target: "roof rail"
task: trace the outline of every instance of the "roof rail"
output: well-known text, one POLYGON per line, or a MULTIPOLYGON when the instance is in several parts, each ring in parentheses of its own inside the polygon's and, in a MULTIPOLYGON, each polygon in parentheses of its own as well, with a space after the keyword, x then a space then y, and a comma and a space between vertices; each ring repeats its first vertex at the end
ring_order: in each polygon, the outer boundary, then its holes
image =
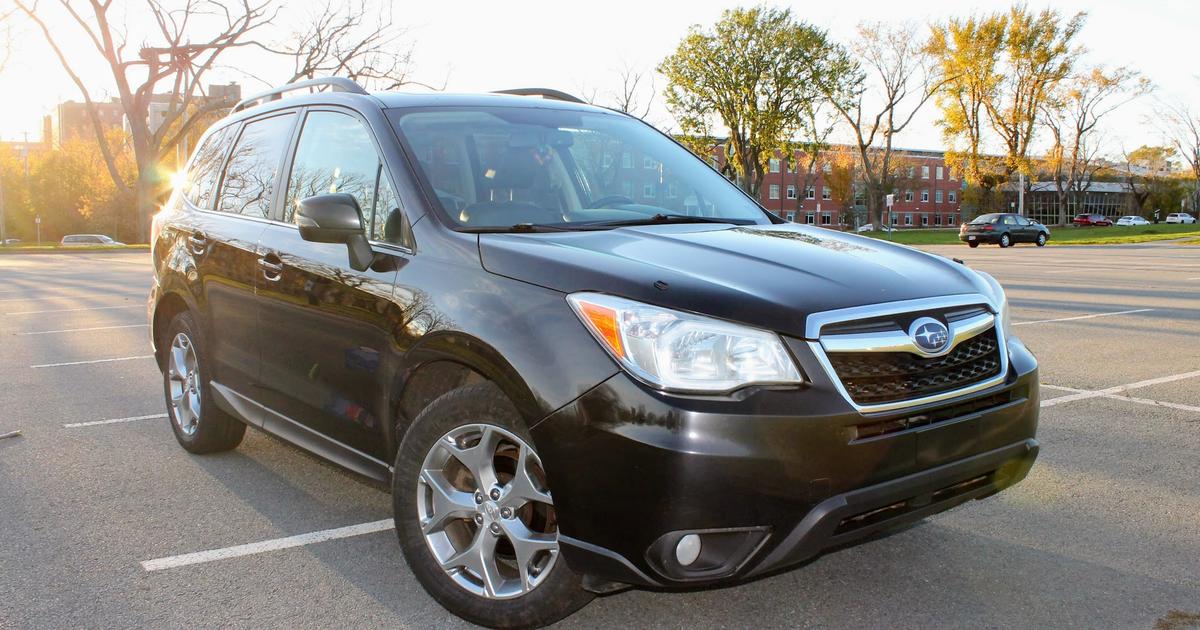
POLYGON ((516 89, 499 90, 492 92, 498 94, 504 94, 522 96, 539 96, 545 99, 583 104, 587 104, 585 101, 577 97, 561 91, 547 88, 514 88, 516 89))
POLYGON ((237 112, 263 102, 278 100, 287 92, 308 88, 324 86, 331 86, 331 91, 340 92, 346 92, 365 95, 369 93, 365 89, 353 80, 343 77, 322 77, 292 83, 257 94, 239 101, 234 107, 232 111, 237 112))

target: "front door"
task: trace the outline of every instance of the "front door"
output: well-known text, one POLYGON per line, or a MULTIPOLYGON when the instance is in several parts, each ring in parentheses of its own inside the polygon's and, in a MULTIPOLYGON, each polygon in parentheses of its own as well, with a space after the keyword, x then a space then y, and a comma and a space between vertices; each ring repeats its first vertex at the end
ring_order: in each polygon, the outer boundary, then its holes
MULTIPOLYGON (((307 113, 294 153, 281 218, 286 224, 272 224, 262 236, 263 258, 267 261, 258 278, 262 351, 261 390, 255 397, 273 411, 266 422, 298 424, 380 461, 387 459, 382 427, 392 420, 387 398, 387 362, 395 307, 391 300, 398 269, 406 263, 403 253, 380 247, 377 264, 364 272, 350 268, 346 245, 305 242, 292 222, 295 203, 308 196, 336 192, 355 196, 369 234, 376 206, 392 206, 391 186, 381 172, 377 149, 368 128, 356 117, 342 111, 314 110, 307 113)), ((279 426, 299 439, 317 439, 307 432, 297 432, 294 426, 279 426)))

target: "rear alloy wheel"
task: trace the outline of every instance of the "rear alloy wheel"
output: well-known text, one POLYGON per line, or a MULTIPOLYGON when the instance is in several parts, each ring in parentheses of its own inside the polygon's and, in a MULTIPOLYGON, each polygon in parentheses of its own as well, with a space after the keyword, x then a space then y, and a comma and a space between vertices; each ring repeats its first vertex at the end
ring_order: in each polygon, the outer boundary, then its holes
POLYGON ((1045 247, 1047 240, 1045 233, 1039 233, 1036 240, 1036 245, 1039 247, 1045 247))
POLYGON ((188 451, 196 454, 226 451, 234 448, 243 440, 246 425, 218 408, 212 400, 205 350, 191 312, 181 312, 173 318, 159 341, 163 348, 162 367, 164 392, 169 420, 178 442, 188 451))
POLYGON ((999 244, 1001 248, 1005 248, 1010 247, 1011 243, 1011 239, 1008 233, 1004 233, 1006 234, 1001 235, 1000 239, 999 244))
POLYGON ((406 561, 426 590, 451 612, 471 622, 497 628, 537 627, 555 622, 586 604, 593 596, 582 588, 582 581, 559 556, 558 520, 546 475, 528 432, 512 403, 490 382, 457 388, 434 401, 412 422, 398 450, 392 488, 396 529, 406 561))

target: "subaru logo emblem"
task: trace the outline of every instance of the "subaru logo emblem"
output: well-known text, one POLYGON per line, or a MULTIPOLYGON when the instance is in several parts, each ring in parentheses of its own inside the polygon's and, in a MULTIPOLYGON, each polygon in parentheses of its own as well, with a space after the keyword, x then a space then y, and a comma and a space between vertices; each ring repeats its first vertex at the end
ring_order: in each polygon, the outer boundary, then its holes
POLYGON ((928 317, 920 317, 911 324, 908 334, 913 343, 923 352, 929 354, 937 354, 945 350, 948 346, 950 341, 947 327, 938 320, 928 317))

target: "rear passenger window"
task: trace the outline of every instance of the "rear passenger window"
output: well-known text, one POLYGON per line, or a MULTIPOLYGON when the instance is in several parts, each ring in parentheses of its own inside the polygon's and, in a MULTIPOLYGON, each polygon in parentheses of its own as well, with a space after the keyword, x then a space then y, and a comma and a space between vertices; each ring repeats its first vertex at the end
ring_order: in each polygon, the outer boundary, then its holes
POLYGON ((399 201, 382 170, 377 151, 368 131, 358 119, 350 115, 327 111, 314 111, 306 116, 290 174, 283 220, 293 222, 296 203, 305 198, 327 193, 345 193, 354 196, 358 203, 364 224, 371 238, 402 244, 407 242, 407 229, 399 201))
POLYGON ((255 121, 246 124, 229 159, 222 185, 218 210, 255 218, 268 218, 273 188, 284 151, 290 140, 294 115, 287 114, 255 121))
POLYGON ((187 181, 184 195, 191 205, 200 209, 211 210, 214 190, 220 172, 220 168, 232 137, 235 127, 230 126, 210 134, 196 153, 189 168, 187 181))

